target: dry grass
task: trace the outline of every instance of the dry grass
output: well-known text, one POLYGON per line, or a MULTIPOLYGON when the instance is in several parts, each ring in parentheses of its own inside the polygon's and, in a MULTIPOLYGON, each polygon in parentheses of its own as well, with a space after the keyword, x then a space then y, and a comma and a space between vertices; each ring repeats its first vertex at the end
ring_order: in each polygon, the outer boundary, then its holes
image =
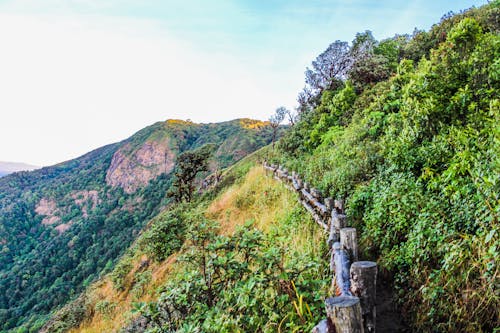
POLYGON ((175 254, 160 263, 151 262, 148 268, 152 274, 152 278, 149 284, 145 288, 146 292, 141 297, 136 297, 130 293, 130 288, 135 274, 139 269, 141 261, 148 259, 145 255, 137 256, 134 260, 134 267, 128 275, 126 279, 128 288, 124 291, 119 291, 115 289, 109 277, 95 283, 90 289, 90 297, 93 301, 94 308, 98 302, 106 301, 115 306, 109 315, 104 315, 98 311, 94 311, 93 317, 89 320, 82 323, 78 328, 70 330, 69 333, 75 333, 77 332, 86 333, 116 332, 120 329, 125 326, 131 315, 132 305, 133 302, 149 302, 157 299, 157 289, 166 282, 173 270, 176 259, 175 254))
MULTIPOLYGON (((252 168, 241 182, 231 186, 210 204, 206 212, 207 217, 217 221, 221 224, 220 233, 228 235, 233 234, 237 227, 248 221, 253 221, 256 227, 265 232, 276 226, 277 221, 281 220, 293 209, 298 205, 295 194, 288 190, 279 182, 270 177, 266 177, 264 169, 258 166, 252 168)), ((76 328, 69 332, 74 333, 116 332, 125 325, 132 315, 132 302, 148 302, 156 300, 158 296, 157 289, 166 282, 178 267, 175 265, 177 254, 171 256, 166 260, 160 263, 151 262, 148 268, 152 275, 151 281, 145 288, 146 292, 141 297, 135 297, 130 291, 133 286, 135 274, 139 271, 141 262, 147 259, 146 255, 136 254, 133 260, 133 268, 124 280, 125 291, 117 291, 108 277, 94 284, 90 291, 94 306, 99 302, 106 301, 114 305, 114 310, 106 316, 95 310, 93 317, 76 328)), ((310 246, 311 242, 310 237, 319 238, 322 234, 311 233, 309 228, 316 226, 304 220, 304 226, 294 230, 292 247, 296 248, 310 246)))
POLYGON ((221 194, 208 208, 206 214, 208 218, 213 219, 219 222, 221 226, 221 233, 228 235, 233 233, 237 226, 241 226, 248 221, 253 221, 258 228, 265 231, 284 215, 288 212, 291 206, 295 204, 295 200, 293 194, 285 189, 282 185, 270 177, 265 177, 265 172, 263 168, 259 166, 251 169, 246 176, 242 183, 237 183, 221 194))

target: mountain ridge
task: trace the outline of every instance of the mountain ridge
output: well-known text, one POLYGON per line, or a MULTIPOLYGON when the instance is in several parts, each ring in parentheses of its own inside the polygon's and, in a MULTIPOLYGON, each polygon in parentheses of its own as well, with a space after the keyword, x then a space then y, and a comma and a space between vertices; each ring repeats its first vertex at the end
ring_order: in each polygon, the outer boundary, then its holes
POLYGON ((37 327, 44 321, 48 312, 62 304, 107 269, 111 268, 118 255, 133 241, 146 222, 171 201, 166 194, 174 178, 175 160, 180 154, 213 142, 217 148, 210 159, 211 170, 226 167, 257 149, 271 142, 272 130, 261 121, 237 119, 221 123, 201 124, 176 120, 158 122, 139 131, 125 140, 98 148, 77 158, 29 172, 19 172, 0 178, 0 185, 0 275, 0 328, 9 329, 28 322, 37 327), (163 158, 168 153, 168 169, 163 158))

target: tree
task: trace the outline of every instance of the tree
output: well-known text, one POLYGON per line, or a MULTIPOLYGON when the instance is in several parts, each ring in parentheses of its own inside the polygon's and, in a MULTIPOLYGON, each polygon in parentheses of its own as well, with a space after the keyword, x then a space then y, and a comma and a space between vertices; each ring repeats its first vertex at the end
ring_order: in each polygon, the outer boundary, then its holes
POLYGON ((191 201, 195 188, 195 183, 194 181, 199 172, 208 171, 208 161, 215 149, 215 144, 207 144, 195 150, 184 152, 178 156, 176 165, 175 178, 171 190, 169 191, 168 196, 173 198, 177 202, 187 201, 186 202, 191 201))
POLYGON ((270 124, 271 127, 273 131, 272 140, 273 145, 272 143, 273 151, 274 149, 275 143, 277 135, 277 131, 279 126, 283 121, 285 117, 289 112, 285 107, 281 106, 275 110, 275 113, 269 118, 270 124))
POLYGON ((287 108, 286 113, 286 115, 291 126, 294 126, 295 124, 298 120, 298 116, 299 116, 296 109, 295 111, 289 110, 287 108))
POLYGON ((315 61, 312 62, 312 69, 307 68, 305 73, 306 77, 306 83, 314 92, 319 93, 326 89, 331 90, 335 90, 342 85, 341 82, 345 80, 348 71, 352 64, 352 60, 350 54, 350 49, 348 43, 343 41, 338 40, 329 45, 327 49, 317 57, 315 61))
POLYGON ((307 68, 305 74, 306 85, 302 92, 298 96, 299 107, 298 108, 299 114, 302 115, 315 108, 320 102, 321 93, 325 90, 336 90, 342 87, 348 72, 352 65, 352 60, 350 48, 347 42, 337 40, 329 45, 327 49, 316 58, 312 63, 312 68, 307 68))
MULTIPOLYGON (((377 52, 379 43, 373 36, 371 32, 368 30, 362 33, 358 33, 352 43, 351 51, 352 65, 348 73, 349 78, 358 92, 362 91, 366 87, 386 79, 391 75, 391 69, 389 63, 389 59, 381 52, 377 52)), ((378 51, 384 51, 382 49, 378 51)))

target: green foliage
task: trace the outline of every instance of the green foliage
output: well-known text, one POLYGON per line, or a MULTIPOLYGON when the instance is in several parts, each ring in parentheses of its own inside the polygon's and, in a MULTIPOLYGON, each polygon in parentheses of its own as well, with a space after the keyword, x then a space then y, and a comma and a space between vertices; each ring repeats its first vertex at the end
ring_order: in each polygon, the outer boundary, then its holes
POLYGON ((91 307, 89 304, 89 300, 84 293, 77 298, 71 302, 67 304, 53 317, 48 321, 40 331, 42 333, 60 333, 67 332, 70 328, 77 327, 84 318, 88 317, 91 311, 91 307))
POLYGON ((132 268, 131 257, 127 256, 122 258, 121 259, 115 267, 110 276, 112 282, 114 287, 119 290, 125 290, 125 284, 124 284, 126 276, 128 275, 132 268))
MULTIPOLYGON (((178 258, 182 265, 182 270, 162 288, 163 292, 158 302, 141 305, 140 310, 142 316, 130 325, 125 331, 139 330, 148 332, 165 331, 193 332, 197 331, 212 332, 254 331, 273 332, 279 327, 282 331, 299 330, 310 330, 323 308, 321 293, 322 287, 329 285, 324 279, 319 260, 325 254, 315 246, 311 246, 310 251, 316 251, 316 255, 306 252, 284 256, 294 229, 304 226, 303 217, 304 211, 296 209, 286 216, 284 221, 267 234, 255 229, 250 221, 230 236, 219 235, 218 225, 193 211, 190 215, 186 243, 182 257, 178 258), (142 322, 146 323, 140 330, 137 325, 142 322)), ((310 232, 314 231, 315 226, 310 222, 310 232)))
POLYGON ((116 304, 107 300, 103 300, 97 302, 94 307, 96 311, 102 315, 106 318, 109 318, 116 308, 116 304))
POLYGON ((141 236, 138 243, 142 250, 156 261, 163 261, 171 254, 179 249, 184 242, 186 225, 182 211, 185 207, 181 205, 175 209, 169 210, 161 214, 153 220, 150 226, 141 236))
POLYGON ((500 183, 499 88, 500 38, 498 34, 498 2, 446 17, 429 32, 417 32, 410 41, 387 41, 376 52, 394 60, 397 51, 413 60, 400 61, 394 76, 362 91, 351 106, 353 115, 345 126, 325 121, 326 116, 318 117, 313 114, 325 114, 323 100, 334 100, 339 92, 323 92, 321 104, 292 129, 295 133, 285 135, 279 145, 283 154, 280 162, 298 171, 312 184, 331 196, 346 198, 349 215, 360 232, 363 251, 366 257, 376 259, 383 269, 394 275, 395 289, 401 306, 416 331, 469 331, 488 332, 499 326, 498 264, 494 258, 499 249, 500 183), (311 146, 306 140, 292 140, 309 136, 316 144, 311 146))
POLYGON ((131 294, 136 298, 138 298, 144 294, 146 290, 145 288, 150 282, 152 278, 152 276, 151 271, 147 270, 145 271, 137 273, 137 271, 134 276, 133 286, 131 290, 131 294))

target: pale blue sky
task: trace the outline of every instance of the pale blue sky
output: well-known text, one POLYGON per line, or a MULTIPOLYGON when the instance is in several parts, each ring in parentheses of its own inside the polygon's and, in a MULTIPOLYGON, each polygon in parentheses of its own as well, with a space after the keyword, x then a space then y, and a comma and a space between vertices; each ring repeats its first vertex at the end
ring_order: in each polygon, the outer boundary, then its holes
POLYGON ((17 161, 46 165, 76 157, 94 148, 123 139, 153 122, 170 118, 190 119, 201 122, 212 122, 244 117, 265 119, 281 104, 293 108, 297 94, 303 86, 305 67, 332 42, 338 39, 351 41, 356 32, 371 30, 376 38, 381 39, 400 33, 411 33, 415 27, 426 30, 447 12, 482 5, 487 1, 442 1, 430 0, 408 1, 340 0, 282 1, 120 0, 0 0, 0 81, 2 120, 0 124, 0 160, 17 161))

